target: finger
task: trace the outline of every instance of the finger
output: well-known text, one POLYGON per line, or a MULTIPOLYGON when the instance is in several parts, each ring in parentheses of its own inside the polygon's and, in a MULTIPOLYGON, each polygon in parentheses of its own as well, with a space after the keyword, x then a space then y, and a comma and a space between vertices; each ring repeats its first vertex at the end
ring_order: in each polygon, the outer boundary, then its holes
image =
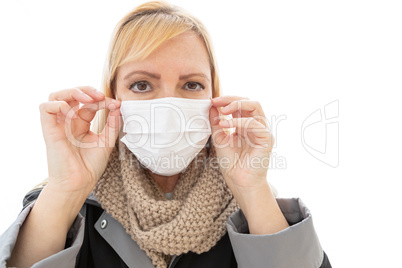
MULTIPOLYGON (((100 101, 104 99, 105 99, 105 95, 100 91, 92 87, 88 86, 80 86, 72 89, 77 89, 83 92, 94 100, 96 101, 100 101)), ((74 107, 79 104, 79 102, 75 100, 72 101, 67 103, 76 110, 78 110, 78 107, 74 107)))
MULTIPOLYGON (((92 87, 88 86, 82 86, 74 88, 80 90, 83 92, 87 95, 91 97, 92 99, 96 101, 100 101, 105 99, 105 95, 100 91, 92 87)), ((75 100, 74 100, 70 102, 67 102, 74 110, 76 113, 79 109, 79 102, 75 100)))
MULTIPOLYGON (((81 86, 83 87, 78 87, 76 88, 82 91, 96 101, 100 101, 105 99, 105 95, 101 92, 92 87, 86 86, 81 86)), ((75 100, 72 101, 68 102, 67 102, 74 110, 76 113, 79 109, 79 102, 75 100)))
MULTIPOLYGON (((242 100, 247 100, 249 99, 245 97, 233 96, 224 96, 220 97, 217 97, 212 99, 212 104, 217 107, 219 107, 219 109, 223 115, 221 108, 222 108, 228 105, 232 102, 242 100)), ((240 111, 236 111, 232 113, 232 116, 236 118, 241 117, 241 113, 240 111)))
POLYGON ((91 103, 85 104, 78 110, 77 114, 79 118, 89 123, 92 121, 95 116, 97 111, 104 109, 114 110, 118 108, 120 108, 121 102, 117 100, 110 98, 106 97, 105 99, 96 103, 91 103))
POLYGON ((225 106, 234 101, 245 99, 245 100, 249 98, 244 97, 234 96, 222 96, 220 97, 212 98, 212 104, 217 107, 221 107, 225 106))
POLYGON ((253 144, 266 147, 267 146, 271 146, 272 140, 270 131, 261 123, 255 119, 251 117, 247 118, 235 118, 223 121, 220 121, 219 126, 227 128, 231 128, 236 127, 235 132, 239 135, 248 140, 250 140, 253 144))
POLYGON ((224 114, 231 114, 237 111, 251 113, 249 114, 256 115, 263 115, 264 113, 262 109, 261 105, 258 101, 254 101, 245 99, 240 99, 242 100, 236 100, 221 108, 221 112, 224 114))
POLYGON ((67 104, 74 110, 74 114, 75 112, 76 114, 79 109, 79 105, 80 103, 78 101, 74 100, 72 101, 67 101, 67 104))
POLYGON ((111 152, 111 150, 115 145, 116 140, 119 135, 120 129, 123 125, 123 121, 121 116, 120 109, 115 109, 110 111, 107 119, 107 123, 102 131, 99 135, 99 140, 103 141, 106 147, 108 148, 109 152, 111 152))
POLYGON ((39 107, 40 111, 42 126, 48 126, 53 127, 57 125, 57 119, 60 115, 61 113, 64 117, 71 118, 69 119, 77 117, 76 116, 72 108, 64 101, 52 101, 50 102, 46 102, 42 103, 39 107))
POLYGON ((120 108, 120 103, 122 102, 110 98, 106 98, 105 100, 99 102, 93 103, 86 103, 78 110, 76 119, 72 120, 72 128, 74 136, 80 136, 86 133, 90 127, 91 123, 95 116, 97 111, 104 109, 114 110, 120 108))
POLYGON ((93 98, 95 100, 99 101, 105 99, 105 95, 100 91, 95 88, 88 86, 78 86, 80 87, 76 87, 76 88, 81 90, 82 91, 86 94, 93 98))
POLYGON ((87 91, 85 92, 79 88, 74 88, 72 89, 67 89, 54 92, 49 95, 49 101, 56 101, 63 100, 67 102, 74 101, 76 101, 84 103, 93 102, 96 100, 100 100, 104 98, 105 97, 98 96, 100 97, 95 97, 95 91, 92 91, 87 88, 83 90, 87 91))
POLYGON ((238 129, 242 131, 246 131, 256 133, 269 133, 269 131, 264 125, 259 122, 254 118, 250 117, 246 118, 234 118, 218 122, 221 127, 230 128, 234 128, 235 126, 237 130, 238 129))
POLYGON ((238 117, 253 117, 259 121, 261 123, 266 126, 268 126, 261 104, 257 101, 255 101, 244 99, 240 99, 242 100, 236 100, 221 108, 221 113, 226 115, 231 114, 233 114, 233 117, 237 118, 238 117))

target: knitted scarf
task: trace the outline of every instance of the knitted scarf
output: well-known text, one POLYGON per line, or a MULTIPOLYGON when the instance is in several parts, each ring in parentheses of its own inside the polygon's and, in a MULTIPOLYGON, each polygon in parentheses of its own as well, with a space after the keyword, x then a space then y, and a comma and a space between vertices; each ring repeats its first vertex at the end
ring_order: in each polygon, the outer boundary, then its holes
POLYGON ((181 173, 172 195, 172 199, 168 200, 163 192, 136 158, 123 143, 118 140, 111 154, 106 168, 93 191, 103 209, 111 216, 122 224, 126 231, 139 246, 150 258, 154 266, 158 268, 167 268, 173 255, 178 255, 191 251, 198 254, 209 251, 221 238, 226 232, 226 222, 229 216, 235 212, 239 207, 219 170, 214 147, 209 142, 189 165, 186 170, 181 173))

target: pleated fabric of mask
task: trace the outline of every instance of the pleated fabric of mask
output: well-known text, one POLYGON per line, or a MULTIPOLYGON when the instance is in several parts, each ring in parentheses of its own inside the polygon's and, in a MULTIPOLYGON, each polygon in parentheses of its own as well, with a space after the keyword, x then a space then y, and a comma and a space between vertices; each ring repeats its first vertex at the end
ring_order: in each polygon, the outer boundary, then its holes
POLYGON ((161 175, 168 176, 182 172, 205 146, 211 134, 211 128, 209 120, 209 111, 212 105, 211 99, 192 99, 169 97, 149 100, 136 100, 122 101, 120 108, 124 123, 123 130, 126 134, 121 140, 143 165, 154 173, 161 175))

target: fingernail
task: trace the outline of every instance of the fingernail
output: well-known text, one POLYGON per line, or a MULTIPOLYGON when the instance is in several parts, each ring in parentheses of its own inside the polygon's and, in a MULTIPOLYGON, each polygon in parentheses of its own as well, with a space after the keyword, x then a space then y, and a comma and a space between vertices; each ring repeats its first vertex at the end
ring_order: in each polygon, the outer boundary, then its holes
POLYGON ((222 97, 218 96, 220 97, 216 97, 211 100, 215 101, 220 100, 222 97))
POLYGON ((225 111, 229 110, 229 105, 226 106, 221 108, 222 111, 225 111))

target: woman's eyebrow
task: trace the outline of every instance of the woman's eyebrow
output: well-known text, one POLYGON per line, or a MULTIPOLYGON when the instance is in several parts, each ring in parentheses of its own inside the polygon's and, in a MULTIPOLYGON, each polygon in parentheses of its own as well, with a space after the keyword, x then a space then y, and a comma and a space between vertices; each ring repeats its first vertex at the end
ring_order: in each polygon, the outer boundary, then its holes
POLYGON ((135 71, 128 73, 124 78, 124 80, 128 79, 131 76, 135 74, 141 74, 146 75, 152 78, 156 79, 160 79, 161 76, 158 74, 152 73, 145 71, 135 71))
POLYGON ((189 78, 194 76, 198 76, 203 78, 207 80, 209 82, 210 80, 207 75, 206 75, 203 73, 189 73, 191 74, 181 75, 179 76, 179 80, 185 80, 189 78))
MULTIPOLYGON (((126 80, 131 76, 135 74, 141 74, 146 75, 152 78, 156 79, 160 79, 161 77, 161 75, 160 74, 152 73, 146 71, 142 71, 140 70, 138 71, 134 71, 127 74, 124 78, 124 80, 126 80)), ((182 75, 179 76, 179 80, 185 80, 190 78, 191 77, 198 76, 203 78, 207 80, 207 81, 211 81, 210 80, 207 75, 206 75, 203 73, 192 73, 188 74, 182 75)))

